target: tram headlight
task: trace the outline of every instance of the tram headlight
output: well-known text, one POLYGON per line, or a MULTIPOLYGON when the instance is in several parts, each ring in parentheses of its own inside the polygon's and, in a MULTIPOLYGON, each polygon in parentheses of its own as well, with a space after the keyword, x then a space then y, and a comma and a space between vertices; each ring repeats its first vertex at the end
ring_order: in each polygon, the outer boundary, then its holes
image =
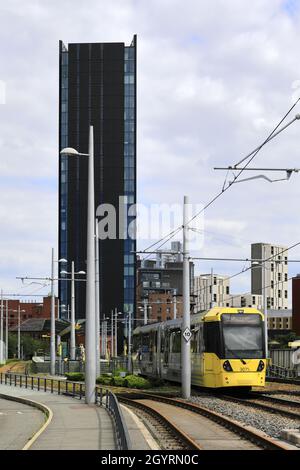
POLYGON ((228 372, 231 372, 233 370, 231 366, 229 361, 227 360, 225 361, 224 361, 223 365, 223 369, 228 372))
POLYGON ((265 365, 263 361, 261 360, 260 360, 257 370, 257 371, 261 372, 265 367, 265 365))

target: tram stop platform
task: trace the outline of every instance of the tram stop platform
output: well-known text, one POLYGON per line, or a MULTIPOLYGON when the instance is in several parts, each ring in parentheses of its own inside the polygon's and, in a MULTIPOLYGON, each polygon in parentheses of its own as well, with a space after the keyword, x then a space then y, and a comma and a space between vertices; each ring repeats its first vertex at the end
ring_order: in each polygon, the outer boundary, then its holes
MULTIPOLYGON (((114 426, 111 417, 105 408, 97 406, 88 406, 82 401, 63 395, 52 394, 48 392, 37 391, 6 385, 0 385, 0 399, 17 397, 39 403, 50 410, 51 421, 39 435, 40 426, 35 431, 35 435, 26 437, 31 441, 30 450, 116 450, 116 446, 114 426)), ((5 431, 5 424, 7 420, 4 419, 1 427, 0 444, 1 450, 1 436, 5 431)), ((15 423, 16 431, 18 431, 18 420, 16 416, 15 423)), ((2 415, 5 415, 5 407, 2 411, 2 415)))

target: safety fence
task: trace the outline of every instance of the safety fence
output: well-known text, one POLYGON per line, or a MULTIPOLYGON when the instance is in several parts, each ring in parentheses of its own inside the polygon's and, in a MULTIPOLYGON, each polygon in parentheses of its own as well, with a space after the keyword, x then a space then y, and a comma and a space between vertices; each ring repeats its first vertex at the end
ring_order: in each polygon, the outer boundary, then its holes
POLYGON ((273 364, 268 367, 267 370, 266 374, 267 378, 271 378, 290 379, 295 379, 293 380, 299 379, 299 384, 300 382, 299 371, 295 368, 288 368, 273 364))
MULTIPOLYGON (((55 393, 59 395, 66 395, 82 400, 85 396, 85 386, 84 382, 77 382, 55 378, 51 378, 22 374, 17 374, 9 372, 0 372, 0 384, 8 385, 17 387, 46 392, 55 393)), ((131 448, 131 444, 126 423, 116 397, 112 392, 96 385, 95 388, 95 404, 102 407, 105 407, 113 419, 115 429, 117 444, 119 450, 127 450, 131 448)))

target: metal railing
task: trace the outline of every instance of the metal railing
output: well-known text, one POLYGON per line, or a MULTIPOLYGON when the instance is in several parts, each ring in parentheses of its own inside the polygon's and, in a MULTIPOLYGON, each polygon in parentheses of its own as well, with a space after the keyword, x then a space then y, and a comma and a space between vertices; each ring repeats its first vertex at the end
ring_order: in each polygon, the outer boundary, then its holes
POLYGON ((131 441, 129 435, 128 429, 126 424, 118 401, 114 393, 109 391, 106 396, 106 407, 110 412, 115 424, 117 443, 119 450, 131 450, 131 441))
MULTIPOLYGON (((63 380, 64 379, 42 377, 23 374, 17 374, 9 372, 0 372, 0 384, 8 385, 28 389, 53 393, 57 393, 59 395, 67 395, 81 400, 85 395, 85 385, 83 382, 63 380)), ((131 445, 127 426, 118 402, 116 396, 111 392, 96 385, 95 390, 95 404, 101 406, 105 407, 110 414, 113 420, 115 429, 118 450, 127 450, 131 448, 131 445)))
POLYGON ((291 369, 289 368, 285 368, 281 366, 272 364, 267 369, 267 370, 266 374, 267 378, 271 378, 292 379, 297 379, 298 375, 298 370, 295 368, 291 369))

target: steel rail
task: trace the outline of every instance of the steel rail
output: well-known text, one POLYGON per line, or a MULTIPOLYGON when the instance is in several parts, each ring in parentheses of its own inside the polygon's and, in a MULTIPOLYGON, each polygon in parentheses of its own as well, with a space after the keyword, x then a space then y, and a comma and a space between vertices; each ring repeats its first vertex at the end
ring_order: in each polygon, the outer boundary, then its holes
POLYGON ((171 421, 165 416, 153 408, 148 404, 141 403, 133 398, 126 397, 125 395, 118 395, 118 400, 123 403, 139 409, 145 412, 153 417, 171 434, 173 438, 181 443, 186 450, 202 450, 201 446, 193 439, 180 429, 171 421))
MULTIPOLYGON (((135 396, 131 393, 131 399, 136 400, 139 398, 148 399, 165 403, 186 409, 206 417, 211 420, 232 431, 242 437, 256 444, 263 449, 274 450, 291 450, 292 446, 289 444, 275 439, 256 429, 251 426, 245 425, 235 420, 229 418, 223 415, 198 404, 193 404, 178 398, 171 398, 158 395, 154 395, 146 392, 135 394, 135 396)), ((117 394, 119 400, 123 400, 125 394, 117 394)))

